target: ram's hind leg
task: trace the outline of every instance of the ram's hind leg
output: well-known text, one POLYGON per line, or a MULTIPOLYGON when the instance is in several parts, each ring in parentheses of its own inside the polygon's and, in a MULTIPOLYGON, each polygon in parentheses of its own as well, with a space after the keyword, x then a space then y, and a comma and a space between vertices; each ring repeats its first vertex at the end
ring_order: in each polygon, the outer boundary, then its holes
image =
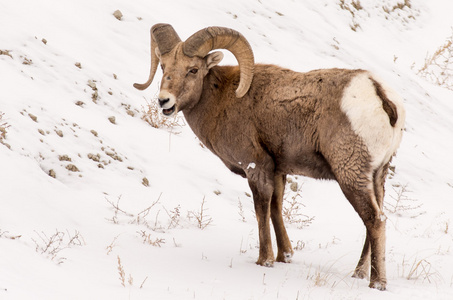
MULTIPOLYGON (((376 184, 380 184, 381 180, 374 180, 378 172, 374 172, 371 177, 366 175, 370 172, 361 172, 344 171, 349 174, 347 174, 339 180, 339 184, 347 198, 359 215, 366 226, 366 238, 361 257, 354 273, 355 277, 366 277, 369 269, 369 265, 371 265, 370 287, 385 291, 386 285, 385 254, 385 228, 386 220, 382 213, 382 199, 383 191, 376 192, 376 184)), ((382 171, 379 171, 379 176, 382 176, 382 171)))
MULTIPOLYGON (((371 252, 370 237, 367 230, 366 238, 360 259, 356 267, 354 272, 353 277, 362 279, 368 277, 369 277, 371 258, 371 252)), ((384 192, 385 177, 386 179, 389 164, 388 163, 376 170, 373 175, 373 187, 375 195, 376 200, 382 215, 383 207, 384 192)), ((384 215, 380 217, 385 218, 384 215)))
POLYGON ((381 210, 376 206, 374 192, 342 187, 343 190, 346 196, 360 216, 366 227, 366 239, 359 263, 354 274, 358 277, 365 277, 368 273, 369 260, 371 264, 371 268, 370 287, 385 290, 386 284, 385 255, 385 219, 381 213, 381 210))
POLYGON ((352 276, 352 277, 362 279, 369 277, 371 258, 371 251, 370 238, 367 231, 366 237, 361 255, 361 256, 352 276))
POLYGON ((379 209, 379 214, 378 218, 380 222, 381 228, 379 234, 378 241, 372 251, 379 252, 382 259, 378 259, 372 255, 371 258, 371 271, 370 286, 381 290, 385 290, 386 286, 386 278, 385 255, 385 249, 386 231, 385 227, 387 218, 383 211, 383 205, 385 190, 384 186, 386 177, 388 172, 389 162, 388 162, 376 170, 373 175, 373 185, 376 199, 379 209), (372 261, 376 258, 376 264, 372 261))
POLYGON ((276 175, 274 178, 274 190, 271 203, 271 217, 275 232, 277 241, 278 251, 276 262, 283 262, 287 263, 290 262, 293 254, 293 250, 287 233, 285 227, 282 215, 282 207, 283 197, 286 181, 286 175, 276 175))

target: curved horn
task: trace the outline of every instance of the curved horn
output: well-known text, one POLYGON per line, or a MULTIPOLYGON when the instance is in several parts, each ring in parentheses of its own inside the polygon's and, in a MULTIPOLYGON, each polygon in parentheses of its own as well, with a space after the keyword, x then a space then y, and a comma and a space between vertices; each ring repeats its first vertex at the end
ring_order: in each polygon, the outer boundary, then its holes
POLYGON ((226 49, 233 53, 237 60, 240 68, 240 82, 235 94, 239 98, 245 95, 250 87, 253 78, 254 66, 254 59, 253 52, 249 43, 242 34, 232 29, 223 27, 208 27, 195 33, 186 40, 183 45, 183 50, 184 54, 190 57, 197 56, 204 57, 211 51, 215 49, 226 49))
POLYGON ((134 83, 134 87, 140 90, 144 90, 151 84, 159 63, 159 58, 155 52, 157 46, 162 55, 167 53, 171 51, 181 40, 176 32, 171 25, 167 24, 163 24, 159 23, 152 26, 150 31, 151 39, 151 63, 150 74, 148 80, 143 84, 134 83))

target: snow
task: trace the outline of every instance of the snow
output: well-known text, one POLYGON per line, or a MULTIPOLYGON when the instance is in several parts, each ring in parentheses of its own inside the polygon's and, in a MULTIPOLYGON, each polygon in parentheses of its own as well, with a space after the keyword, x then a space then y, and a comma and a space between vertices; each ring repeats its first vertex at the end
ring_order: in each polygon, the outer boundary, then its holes
MULTIPOLYGON (((382 7, 393 8, 398 0, 361 1, 361 9, 355 10, 350 1, 239 1, 174 0, 164 1, 81 1, 24 0, 0 2, 0 49, 12 55, 0 55, 0 111, 9 127, 0 149, 0 299, 382 299, 453 299, 453 158, 453 92, 428 82, 416 74, 428 53, 432 53, 451 35, 453 2, 446 0, 411 0, 409 6, 387 12, 382 7), (148 103, 154 101, 161 72, 146 93, 135 90, 131 84, 146 81, 149 69, 149 28, 158 21, 172 24, 182 39, 207 26, 227 26, 240 31, 251 43, 257 62, 278 64, 299 71, 321 68, 340 67, 368 69, 387 82, 403 97, 407 112, 406 128, 401 146, 392 163, 396 168, 386 183, 387 249, 388 291, 381 292, 368 288, 368 281, 351 278, 365 239, 364 226, 335 183, 292 176, 299 186, 297 191, 287 190, 287 200, 295 199, 298 206, 287 225, 295 252, 290 264, 276 263, 272 269, 254 265, 258 255, 258 232, 249 188, 245 180, 229 172, 218 159, 200 144, 183 120, 173 129, 153 128, 141 118, 148 103), (314 218, 305 227, 296 221, 306 217, 314 218), (123 13, 119 21, 112 15, 118 9, 123 13), (124 269, 124 287, 120 274, 119 269, 124 269)), ((224 64, 236 64, 234 56, 225 52, 224 64)))

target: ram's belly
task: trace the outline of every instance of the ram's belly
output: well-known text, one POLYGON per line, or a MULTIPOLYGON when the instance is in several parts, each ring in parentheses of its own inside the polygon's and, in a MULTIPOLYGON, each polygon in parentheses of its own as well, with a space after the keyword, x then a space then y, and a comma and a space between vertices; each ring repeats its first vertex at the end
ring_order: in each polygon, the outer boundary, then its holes
POLYGON ((289 153, 282 157, 280 157, 275 160, 276 164, 276 171, 283 174, 300 175, 318 179, 335 179, 330 166, 322 154, 318 152, 300 150, 299 152, 295 153, 289 153))

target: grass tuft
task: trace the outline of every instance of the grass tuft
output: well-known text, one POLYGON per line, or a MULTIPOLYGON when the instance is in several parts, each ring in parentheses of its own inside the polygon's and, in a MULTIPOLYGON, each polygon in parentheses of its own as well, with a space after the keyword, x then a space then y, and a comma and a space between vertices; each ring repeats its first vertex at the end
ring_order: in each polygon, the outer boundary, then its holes
POLYGON ((121 260, 119 254, 117 257, 118 268, 117 266, 119 276, 119 280, 120 280, 122 286, 124 287, 126 286, 125 281, 126 281, 126 277, 125 273, 124 268, 122 265, 121 260))
POLYGON ((160 128, 173 129, 177 127, 180 127, 184 125, 182 118, 177 115, 173 117, 166 117, 162 115, 159 108, 157 103, 157 99, 152 99, 154 101, 148 102, 146 106, 142 108, 143 115, 142 118, 145 121, 150 125, 155 128, 160 128))
POLYGON ((282 210, 283 218, 287 224, 294 224, 300 229, 309 226, 313 221, 315 217, 310 217, 302 213, 301 211, 304 206, 302 202, 301 190, 302 186, 298 186, 297 182, 293 181, 291 178, 287 178, 287 183, 289 187, 283 198, 283 205, 282 210))
POLYGON ((62 250, 76 246, 80 246, 85 245, 85 241, 81 235, 77 230, 72 235, 68 230, 66 233, 61 231, 56 230, 54 234, 48 235, 43 232, 39 233, 35 231, 39 239, 31 239, 35 244, 35 248, 36 252, 40 253, 47 256, 52 260, 57 262, 57 264, 61 264, 67 259, 61 256, 60 254, 62 250))
POLYGON ((453 31, 452 35, 446 39, 444 43, 431 55, 427 55, 425 59, 424 65, 418 70, 417 74, 431 82, 435 84, 448 89, 453 90, 453 31))
POLYGON ((203 199, 201 203, 201 206, 199 211, 189 211, 188 214, 190 220, 190 216, 194 217, 197 223, 198 228, 202 229, 202 230, 212 223, 212 219, 209 215, 205 214, 208 209, 204 207, 206 202, 204 196, 203 199))
POLYGON ((11 126, 5 121, 3 121, 4 113, 2 112, 0 112, 0 143, 6 145, 9 149, 10 147, 3 141, 6 139, 7 129, 11 126))
POLYGON ((421 210, 423 204, 419 203, 418 199, 413 199, 408 196, 411 192, 406 185, 402 186, 398 185, 393 187, 393 193, 389 195, 386 199, 384 203, 384 209, 391 213, 396 215, 400 217, 406 216, 412 218, 416 218, 426 213, 426 211, 421 210))
POLYGON ((431 284, 441 282, 442 278, 439 272, 435 270, 431 263, 426 259, 420 259, 416 258, 411 262, 406 261, 404 257, 401 266, 401 276, 407 279, 412 281, 417 282, 421 281, 423 283, 427 282, 431 284))

